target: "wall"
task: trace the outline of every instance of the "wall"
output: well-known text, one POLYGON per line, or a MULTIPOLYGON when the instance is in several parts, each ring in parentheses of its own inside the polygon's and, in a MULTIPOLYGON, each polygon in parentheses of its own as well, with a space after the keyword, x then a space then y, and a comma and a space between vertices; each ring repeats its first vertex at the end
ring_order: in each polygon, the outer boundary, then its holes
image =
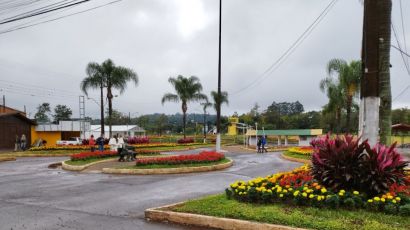
POLYGON ((0 149, 13 149, 15 145, 16 136, 17 134, 20 138, 22 134, 26 134, 25 135, 27 139, 27 143, 30 143, 30 124, 20 119, 13 116, 3 116, 5 117, 0 117, 0 149))
POLYGON ((55 146, 57 141, 60 140, 61 140, 61 132, 57 131, 35 131, 35 127, 32 127, 31 130, 31 135, 32 145, 35 141, 35 140, 40 138, 47 141, 46 146, 55 146))

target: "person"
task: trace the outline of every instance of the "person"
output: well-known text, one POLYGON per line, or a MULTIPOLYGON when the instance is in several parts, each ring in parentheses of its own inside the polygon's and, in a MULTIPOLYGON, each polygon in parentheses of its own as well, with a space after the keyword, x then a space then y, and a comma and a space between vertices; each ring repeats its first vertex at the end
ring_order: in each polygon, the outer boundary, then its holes
POLYGON ((257 142, 257 153, 260 153, 261 151, 261 139, 262 138, 258 137, 257 142))
POLYGON ((18 135, 16 135, 15 138, 15 147, 14 151, 19 151, 20 149, 20 139, 18 135))
POLYGON ((21 146, 21 150, 25 151, 26 147, 26 142, 27 140, 25 134, 22 134, 20 141, 21 143, 20 142, 21 146))
POLYGON ((91 135, 89 140, 89 144, 91 152, 94 152, 95 150, 95 146, 96 142, 93 135, 91 135))
POLYGON ((125 143, 123 138, 121 134, 118 138, 118 150, 117 150, 119 154, 121 152, 124 147, 125 143))
POLYGON ((261 150, 262 153, 265 152, 267 153, 267 149, 265 148, 266 142, 267 144, 266 138, 264 135, 261 140, 262 149, 261 150))
POLYGON ((110 146, 110 151, 118 151, 118 139, 116 135, 115 135, 109 139, 109 143, 108 143, 110 146))
POLYGON ((101 134, 101 136, 97 138, 96 143, 98 145, 100 153, 101 152, 105 151, 104 150, 104 134, 101 134))

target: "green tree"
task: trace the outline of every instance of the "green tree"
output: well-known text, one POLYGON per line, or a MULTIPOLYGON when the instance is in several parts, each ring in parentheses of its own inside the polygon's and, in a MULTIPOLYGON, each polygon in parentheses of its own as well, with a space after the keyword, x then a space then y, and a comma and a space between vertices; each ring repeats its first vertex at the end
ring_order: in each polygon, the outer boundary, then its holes
POLYGON ((59 105, 61 104, 57 105, 56 106, 54 109, 54 113, 53 118, 55 123, 57 123, 61 120, 67 120, 71 119, 72 114, 72 110, 68 107, 65 105, 59 105))
POLYGON ((340 132, 342 111, 343 108, 345 103, 345 98, 343 94, 343 90, 338 80, 336 80, 329 76, 322 80, 321 79, 320 85, 320 89, 324 92, 325 92, 329 100, 329 102, 324 106, 323 111, 323 115, 330 114, 333 116, 333 121, 330 127, 330 130, 335 131, 338 133, 340 132))
POLYGON ((50 120, 47 114, 51 112, 50 105, 49 103, 42 103, 37 107, 37 111, 35 115, 34 114, 34 118, 36 121, 41 123, 50 122, 50 120))
POLYGON ((204 114, 203 119, 203 129, 204 139, 204 143, 206 143, 206 136, 207 130, 206 131, 207 118, 206 120, 207 116, 207 110, 208 108, 213 106, 213 104, 207 101, 202 103, 201 104, 201 105, 203 109, 204 114))
MULTIPOLYGON (((330 78, 332 77, 332 74, 336 73, 337 77, 336 84, 340 84, 339 85, 341 91, 340 93, 344 97, 343 101, 346 105, 344 107, 346 111, 346 120, 345 131, 350 133, 351 123, 351 113, 353 105, 353 100, 358 94, 360 89, 361 71, 361 61, 352 61, 349 63, 342 59, 333 59, 328 62, 327 67, 327 72, 330 78)), ((333 98, 333 100, 337 100, 337 98, 333 98)), ((322 86, 321 84, 321 88, 323 91, 322 86)))
POLYGON ((136 73, 132 69, 120 66, 116 66, 111 59, 108 59, 101 64, 92 62, 87 65, 86 71, 88 76, 81 83, 81 88, 84 93, 88 96, 87 90, 91 88, 92 89, 101 89, 101 100, 100 104, 101 110, 101 130, 104 134, 104 117, 103 110, 104 112, 103 101, 103 88, 107 89, 108 108, 109 114, 108 120, 109 124, 109 135, 111 138, 112 132, 111 122, 112 112, 113 89, 118 89, 121 95, 125 90, 128 82, 131 81, 138 85, 138 77, 136 73))
POLYGON ((173 102, 181 102, 181 106, 183 114, 183 128, 184 138, 186 138, 186 113, 188 108, 187 106, 188 102, 195 101, 207 101, 207 96, 201 93, 202 91, 202 86, 198 77, 192 76, 188 78, 181 75, 180 74, 177 78, 170 77, 168 81, 173 86, 175 90, 175 94, 170 93, 166 93, 163 97, 161 102, 163 104, 168 101, 173 102))
POLYGON ((156 120, 156 123, 159 136, 162 136, 162 132, 166 126, 168 122, 168 118, 165 114, 161 114, 161 116, 160 114, 156 120))
POLYGON ((214 91, 211 91, 211 96, 213 100, 213 104, 215 111, 219 108, 224 104, 229 104, 228 97, 228 93, 226 91, 222 91, 219 97, 218 92, 214 91))

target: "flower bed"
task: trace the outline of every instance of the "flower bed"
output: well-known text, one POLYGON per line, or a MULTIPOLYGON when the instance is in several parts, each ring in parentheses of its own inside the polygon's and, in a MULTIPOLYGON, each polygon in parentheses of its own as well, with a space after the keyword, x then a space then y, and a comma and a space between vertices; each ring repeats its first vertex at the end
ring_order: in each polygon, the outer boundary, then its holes
POLYGON ((94 152, 83 152, 71 155, 71 161, 77 161, 93 159, 98 158, 103 158, 114 157, 118 155, 119 154, 115 151, 107 151, 99 152, 101 151, 96 151, 94 152))
POLYGON ((198 154, 184 155, 157 158, 143 159, 138 159, 136 162, 136 166, 153 165, 161 164, 166 165, 188 164, 197 163, 201 163, 216 162, 225 159, 225 155, 215 152, 209 152, 205 151, 198 154))
POLYGON ((178 140, 177 143, 180 144, 194 143, 194 139, 192 138, 182 138, 178 140))
POLYGON ((395 150, 394 145, 387 147, 380 145, 370 148, 366 140, 360 144, 358 140, 349 135, 332 139, 328 136, 315 140, 311 143, 313 147, 312 166, 304 166, 290 172, 280 173, 261 178, 257 178, 248 182, 240 181, 233 183, 226 191, 227 197, 232 197, 240 201, 264 203, 284 202, 290 204, 320 207, 356 209, 362 208, 394 214, 410 215, 410 177, 404 170, 407 164, 395 150))
POLYGON ((127 143, 131 145, 138 144, 148 144, 150 141, 148 137, 130 137, 127 139, 127 143))
POLYGON ((291 152, 292 153, 298 154, 305 155, 309 156, 313 154, 313 148, 310 146, 305 146, 301 147, 293 147, 288 149, 287 151, 291 152))

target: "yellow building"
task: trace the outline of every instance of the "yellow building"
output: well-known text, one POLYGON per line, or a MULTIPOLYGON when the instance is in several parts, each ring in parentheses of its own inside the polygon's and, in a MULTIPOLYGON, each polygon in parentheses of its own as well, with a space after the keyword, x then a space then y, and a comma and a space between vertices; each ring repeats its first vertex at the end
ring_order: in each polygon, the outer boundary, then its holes
MULTIPOLYGON (((57 141, 62 140, 67 140, 73 137, 80 137, 82 128, 81 130, 82 121, 60 121, 59 124, 40 124, 36 126, 31 126, 31 139, 32 145, 36 143, 39 139, 46 141, 46 146, 55 146, 57 141)), ((83 128, 85 132, 90 129, 90 122, 83 122, 84 124, 83 128)))
POLYGON ((228 127, 228 131, 227 135, 237 135, 237 125, 239 122, 239 118, 235 116, 231 116, 233 117, 229 117, 229 121, 230 123, 228 127))

